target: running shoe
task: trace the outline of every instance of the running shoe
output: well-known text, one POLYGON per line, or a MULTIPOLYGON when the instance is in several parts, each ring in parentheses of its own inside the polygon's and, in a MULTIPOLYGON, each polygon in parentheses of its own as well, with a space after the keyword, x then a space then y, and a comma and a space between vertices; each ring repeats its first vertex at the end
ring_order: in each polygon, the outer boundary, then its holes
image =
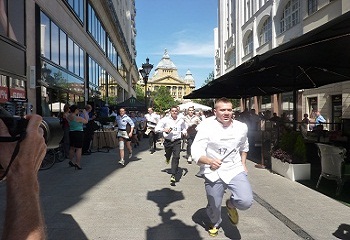
POLYGON ((122 165, 123 167, 125 164, 125 163, 124 159, 121 159, 118 163, 122 165))
POLYGON ((188 164, 191 164, 192 162, 192 158, 190 154, 187 159, 188 164))
POLYGON ((214 227, 210 227, 212 228, 209 228, 208 232, 211 237, 216 237, 218 234, 218 228, 214 227))
POLYGON ((173 175, 171 175, 170 181, 171 183, 175 183, 176 181, 175 176, 173 175))
POLYGON ((170 163, 170 159, 166 159, 165 161, 167 165, 168 164, 170 163))
POLYGON ((227 199, 226 202, 226 206, 228 214, 229 219, 230 221, 233 225, 237 225, 239 220, 238 212, 237 211, 235 207, 231 208, 229 205, 229 201, 231 200, 227 199))
POLYGON ((129 159, 132 158, 133 155, 132 152, 129 152, 129 159))

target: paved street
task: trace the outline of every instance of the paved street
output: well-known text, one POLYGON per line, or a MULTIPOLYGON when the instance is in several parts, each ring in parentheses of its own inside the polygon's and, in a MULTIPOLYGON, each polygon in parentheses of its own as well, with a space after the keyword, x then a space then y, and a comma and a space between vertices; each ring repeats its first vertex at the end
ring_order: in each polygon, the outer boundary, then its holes
MULTIPOLYGON (((246 211, 240 211, 240 221, 236 228, 229 223, 223 201, 223 223, 218 236, 214 238, 210 237, 206 231, 204 223, 206 219, 205 211, 206 201, 203 180, 195 176, 199 168, 196 164, 187 164, 185 158, 181 158, 180 165, 181 169, 176 186, 170 186, 170 176, 167 172, 170 166, 165 164, 164 151, 160 145, 158 149, 153 155, 147 151, 146 143, 148 139, 144 139, 140 147, 134 149, 134 156, 125 167, 120 167, 117 163, 118 155, 115 149, 108 152, 97 152, 87 156, 83 156, 82 164, 83 170, 79 171, 68 166, 68 160, 55 164, 51 169, 39 172, 41 188, 41 198, 47 227, 48 239, 72 239, 82 240, 86 239, 121 240, 219 239, 234 239, 261 240, 282 239, 286 240, 303 239, 327 240, 332 239, 349 239, 350 225, 350 208, 298 183, 289 180, 263 169, 257 169, 254 162, 248 161, 249 176, 254 193, 254 202, 252 208, 246 211), (347 230, 347 236, 342 230, 347 230)), ((5 183, 0 184, 0 204, 2 217, 5 204, 5 183)), ((186 155, 183 151, 181 156, 186 155)))

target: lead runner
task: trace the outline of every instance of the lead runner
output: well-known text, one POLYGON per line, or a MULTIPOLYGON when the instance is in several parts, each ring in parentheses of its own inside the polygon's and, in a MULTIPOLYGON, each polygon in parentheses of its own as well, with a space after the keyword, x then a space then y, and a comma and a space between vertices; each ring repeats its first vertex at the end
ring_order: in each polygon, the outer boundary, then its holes
POLYGON ((246 124, 232 119, 233 113, 232 104, 227 98, 221 98, 216 101, 214 112, 215 116, 204 120, 197 128, 197 134, 192 145, 191 154, 194 161, 199 165, 201 169, 200 173, 204 176, 204 181, 208 204, 206 210, 211 222, 208 230, 209 236, 217 236, 222 219, 221 216, 221 205, 226 188, 231 192, 230 198, 226 200, 226 205, 230 222, 235 225, 238 224, 238 214, 237 209, 241 210, 245 210, 251 207, 253 200, 252 190, 247 176, 246 159, 249 146, 247 135, 248 129, 246 124))

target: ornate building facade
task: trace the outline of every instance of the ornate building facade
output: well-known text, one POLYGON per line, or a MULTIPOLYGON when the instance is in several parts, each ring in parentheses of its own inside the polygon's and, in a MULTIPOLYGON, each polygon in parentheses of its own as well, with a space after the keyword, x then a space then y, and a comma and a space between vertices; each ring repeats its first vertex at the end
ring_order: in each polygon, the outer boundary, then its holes
MULTIPOLYGON (((215 78, 222 76, 255 56, 266 52, 325 24, 350 10, 350 1, 344 0, 244 0, 218 0, 218 18, 219 20, 218 27, 215 31, 215 78)), ((340 122, 340 116, 345 117, 350 117, 350 112, 345 110, 350 108, 349 94, 350 82, 342 82, 314 89, 301 89, 298 94, 297 98, 298 102, 298 122, 305 112, 313 117, 315 111, 320 110, 328 122, 340 122)), ((291 115, 293 106, 293 94, 292 92, 279 94, 272 96, 256 97, 242 101, 242 108, 254 108, 260 111, 268 110, 275 112, 279 115, 285 112, 291 115)))
MULTIPOLYGON (((178 69, 171 59, 166 49, 162 58, 156 67, 153 76, 149 78, 147 86, 148 92, 153 92, 162 86, 165 86, 169 91, 171 95, 176 101, 183 102, 183 96, 184 96, 192 92, 195 88, 195 81, 192 74, 190 70, 187 70, 185 77, 181 78, 178 73, 178 69)), ((138 84, 142 85, 144 84, 141 79, 138 84)))

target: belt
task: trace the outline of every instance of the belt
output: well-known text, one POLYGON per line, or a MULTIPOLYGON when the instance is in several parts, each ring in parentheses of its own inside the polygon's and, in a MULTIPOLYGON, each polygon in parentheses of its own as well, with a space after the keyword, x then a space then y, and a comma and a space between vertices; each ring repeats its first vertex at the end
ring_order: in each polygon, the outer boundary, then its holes
POLYGON ((118 131, 126 131, 126 129, 118 129, 118 131))
POLYGON ((169 142, 173 142, 181 140, 181 138, 172 140, 168 139, 165 139, 165 141, 169 142))

